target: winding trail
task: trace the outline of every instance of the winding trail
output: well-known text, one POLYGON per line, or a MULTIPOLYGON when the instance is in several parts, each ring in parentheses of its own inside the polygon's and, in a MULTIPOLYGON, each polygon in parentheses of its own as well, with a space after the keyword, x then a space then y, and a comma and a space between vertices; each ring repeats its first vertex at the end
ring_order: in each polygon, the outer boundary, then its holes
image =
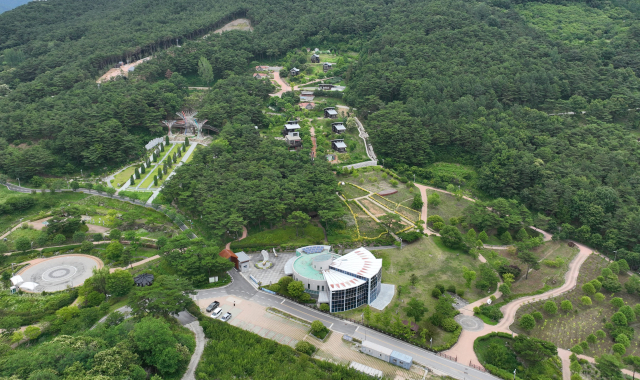
MULTIPOLYGON (((248 232, 245 226, 243 226, 243 231, 242 235, 239 239, 235 240, 238 241, 242 240, 248 236, 248 232)), ((225 246, 225 248, 230 250, 231 241, 225 246)))

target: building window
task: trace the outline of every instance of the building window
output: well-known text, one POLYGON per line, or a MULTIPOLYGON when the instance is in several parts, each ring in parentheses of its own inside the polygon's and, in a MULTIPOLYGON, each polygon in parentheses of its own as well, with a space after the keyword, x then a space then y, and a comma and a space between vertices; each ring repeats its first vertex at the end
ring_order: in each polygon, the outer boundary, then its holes
POLYGON ((307 284, 307 289, 311 289, 311 284, 307 284))
POLYGON ((320 286, 318 284, 317 286, 317 290, 319 291, 320 290, 320 286))
POLYGON ((322 291, 324 291, 324 286, 322 286, 322 291))

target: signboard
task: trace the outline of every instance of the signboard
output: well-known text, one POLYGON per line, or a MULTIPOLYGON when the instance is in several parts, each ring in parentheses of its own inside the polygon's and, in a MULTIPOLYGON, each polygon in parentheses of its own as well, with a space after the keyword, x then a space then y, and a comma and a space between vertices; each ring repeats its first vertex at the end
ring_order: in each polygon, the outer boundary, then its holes
POLYGON ((215 277, 210 277, 209 279, 209 283, 219 282, 218 281, 218 276, 213 276, 215 277))

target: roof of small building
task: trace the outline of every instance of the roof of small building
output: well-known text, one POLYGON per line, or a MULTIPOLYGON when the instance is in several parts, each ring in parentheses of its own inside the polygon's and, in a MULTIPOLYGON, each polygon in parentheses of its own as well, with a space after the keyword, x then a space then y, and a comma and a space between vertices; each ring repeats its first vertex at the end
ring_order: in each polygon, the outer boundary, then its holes
POLYGON ((341 123, 335 123, 337 124, 333 124, 333 128, 335 128, 337 130, 346 130, 346 127, 341 123))
POLYGON ((240 263, 250 261, 250 259, 248 255, 243 251, 239 251, 241 252, 237 252, 236 255, 240 263))
POLYGON ((365 283, 365 281, 349 275, 331 269, 326 271, 322 271, 325 280, 326 280, 330 290, 333 291, 342 290, 356 287, 361 285, 365 283))
POLYGON ((362 341, 362 347, 371 349, 377 352, 390 356, 393 352, 391 349, 367 340, 363 340, 365 341, 362 341))
POLYGON ((263 76, 263 75, 259 73, 255 73, 254 72, 253 77, 258 78, 262 78, 263 76))
POLYGON ((288 134, 290 135, 285 136, 285 140, 290 141, 296 141, 301 140, 300 136, 294 135, 288 134))
POLYGON ((309 101, 314 100, 315 97, 312 95, 310 96, 300 96, 300 100, 304 100, 309 101))
POLYGON ((347 145, 343 142, 345 141, 340 140, 338 141, 333 141, 333 145, 334 144, 336 148, 347 148, 347 145))
POLYGON ((314 92, 312 91, 301 91, 301 95, 314 95, 314 92))
POLYGON ((234 252, 229 249, 223 249, 219 254, 220 257, 226 258, 228 259, 232 257, 237 259, 238 257, 234 252))
POLYGON ((285 124, 285 126, 284 127, 289 130, 297 129, 301 128, 299 124, 285 124))
POLYGON ((382 264, 382 259, 377 259, 371 252, 364 248, 359 248, 335 260, 331 265, 332 268, 338 269, 367 278, 371 278, 377 274, 381 270, 382 264))
POLYGON ((295 67, 290 70, 291 71, 301 71, 295 67))
POLYGON ((410 356, 397 351, 392 351, 391 355, 390 356, 392 357, 408 363, 412 362, 412 357, 410 356))
POLYGON ((258 70, 265 70, 269 69, 269 66, 256 66, 255 69, 258 70))
POLYGON ((331 115, 337 115, 337 111, 334 109, 325 109, 326 112, 331 115))
POLYGON ((299 103, 299 107, 304 108, 308 107, 306 106, 311 106, 312 108, 316 106, 315 105, 313 102, 305 102, 303 103, 299 103))

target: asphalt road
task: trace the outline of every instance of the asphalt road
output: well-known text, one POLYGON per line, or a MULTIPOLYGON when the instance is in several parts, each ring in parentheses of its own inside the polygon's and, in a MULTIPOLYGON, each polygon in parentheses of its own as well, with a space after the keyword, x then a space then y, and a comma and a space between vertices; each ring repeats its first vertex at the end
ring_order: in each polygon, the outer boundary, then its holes
POLYGON ((329 315, 301 305, 278 296, 257 290, 240 274, 234 270, 229 271, 234 283, 223 288, 202 290, 198 291, 196 298, 201 299, 220 297, 231 295, 255 302, 266 307, 274 307, 300 318, 310 321, 319 320, 330 329, 337 332, 350 335, 362 340, 368 340, 383 345, 392 349, 412 356, 414 361, 452 377, 465 380, 494 380, 498 378, 490 374, 482 372, 462 364, 444 358, 405 342, 353 323, 335 318, 329 315))

